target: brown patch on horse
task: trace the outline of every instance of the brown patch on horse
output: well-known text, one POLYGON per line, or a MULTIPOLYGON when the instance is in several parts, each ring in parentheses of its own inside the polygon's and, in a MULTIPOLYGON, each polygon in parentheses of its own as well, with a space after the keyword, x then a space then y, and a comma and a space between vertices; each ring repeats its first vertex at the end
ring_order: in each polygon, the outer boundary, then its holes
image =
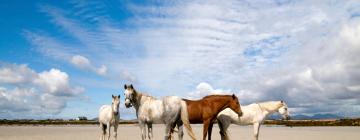
POLYGON ((215 121, 218 114, 220 112, 226 108, 230 108, 239 114, 240 117, 242 113, 240 105, 238 99, 235 95, 208 95, 210 96, 206 96, 199 100, 194 100, 182 99, 186 102, 188 111, 189 119, 190 123, 203 123, 203 140, 205 140, 208 132, 209 132, 209 140, 211 140, 211 134, 213 122, 215 121))

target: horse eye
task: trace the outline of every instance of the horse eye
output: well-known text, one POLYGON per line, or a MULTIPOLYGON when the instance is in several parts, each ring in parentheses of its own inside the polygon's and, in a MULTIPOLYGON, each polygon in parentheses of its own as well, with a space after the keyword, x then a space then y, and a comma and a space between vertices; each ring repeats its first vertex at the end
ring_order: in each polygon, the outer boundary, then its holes
POLYGON ((287 108, 284 109, 287 110, 287 108))

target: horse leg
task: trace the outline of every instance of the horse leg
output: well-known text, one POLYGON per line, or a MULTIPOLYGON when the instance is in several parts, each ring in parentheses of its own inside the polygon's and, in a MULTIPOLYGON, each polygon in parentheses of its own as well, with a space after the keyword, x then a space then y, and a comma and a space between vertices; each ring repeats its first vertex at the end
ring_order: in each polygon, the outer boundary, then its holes
POLYGON ((166 125, 165 132, 165 138, 163 139, 167 140, 170 140, 171 138, 170 132, 172 127, 172 124, 170 123, 168 124, 164 124, 166 125))
POLYGON ((177 125, 178 131, 178 136, 179 140, 182 140, 183 138, 184 133, 183 130, 183 126, 182 121, 178 121, 177 125))
POLYGON ((108 134, 108 140, 110 140, 111 131, 111 127, 110 123, 107 124, 108 134))
POLYGON ((203 140, 206 140, 206 138, 208 130, 209 125, 211 122, 209 118, 208 120, 204 121, 203 126, 203 140))
POLYGON ((146 138, 146 127, 144 122, 139 122, 139 124, 141 132, 142 140, 145 140, 146 138))
POLYGON ((259 133, 260 123, 255 123, 253 124, 254 130, 254 139, 257 140, 258 140, 259 133))
POLYGON ((208 140, 211 140, 211 137, 213 125, 213 121, 211 121, 208 128, 208 140))
POLYGON ((106 131, 103 124, 101 123, 100 122, 101 135, 100 140, 104 140, 104 138, 106 131))
POLYGON ((102 133, 103 129, 101 122, 100 125, 101 133, 100 140, 102 140, 103 132, 102 133))
POLYGON ((116 122, 116 124, 114 126, 114 136, 115 140, 117 140, 117 134, 118 122, 116 122))
POLYGON ((147 123, 148 131, 148 138, 151 140, 153 137, 152 124, 153 123, 147 123))

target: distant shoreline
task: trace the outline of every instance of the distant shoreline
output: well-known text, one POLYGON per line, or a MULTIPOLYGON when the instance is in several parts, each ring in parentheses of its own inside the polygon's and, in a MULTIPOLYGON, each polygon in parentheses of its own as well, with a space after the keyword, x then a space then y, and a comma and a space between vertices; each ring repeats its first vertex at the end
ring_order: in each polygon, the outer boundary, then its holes
POLYGON ((314 120, 289 120, 283 121, 285 120, 267 120, 263 123, 266 125, 282 125, 291 127, 295 127, 300 126, 298 127, 305 126, 360 126, 360 118, 356 118, 358 119, 332 119, 314 120))
MULTIPOLYGON (((279 125, 292 127, 303 126, 360 126, 360 118, 356 118, 358 119, 336 119, 314 120, 267 120, 263 123, 266 125, 279 125)), ((97 125, 98 123, 97 121, 93 120, 62 120, 58 119, 54 120, 46 119, 48 120, 10 120, 2 119, 4 120, 0 120, 0 125, 97 125)), ((118 123, 121 124, 137 124, 137 120, 122 120, 118 123)))

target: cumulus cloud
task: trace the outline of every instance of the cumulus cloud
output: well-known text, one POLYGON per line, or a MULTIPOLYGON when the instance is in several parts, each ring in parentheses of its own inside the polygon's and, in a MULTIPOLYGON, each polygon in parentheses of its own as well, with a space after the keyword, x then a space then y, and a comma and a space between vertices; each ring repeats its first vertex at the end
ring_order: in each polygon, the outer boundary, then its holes
POLYGON ((47 93, 55 95, 64 96, 73 96, 83 92, 84 89, 79 87, 71 87, 69 81, 69 76, 64 72, 59 71, 61 70, 56 69, 52 69, 49 71, 45 71, 38 74, 38 78, 36 79, 34 79, 34 84, 38 85, 39 86, 47 93))
POLYGON ((360 61, 355 61, 359 58, 360 46, 355 38, 360 38, 356 35, 360 33, 358 29, 360 22, 356 21, 351 21, 343 26, 329 41, 325 42, 321 45, 312 45, 303 46, 301 51, 295 50, 286 55, 286 66, 279 71, 279 69, 269 69, 259 78, 252 80, 248 80, 249 83, 258 83, 254 85, 243 84, 239 94, 240 97, 248 102, 252 102, 268 100, 283 100, 287 101, 290 107, 295 111, 294 114, 309 113, 331 113, 349 116, 357 116, 359 109, 360 93, 358 89, 360 82, 360 75, 359 71, 360 61), (243 94, 246 91, 252 94, 243 94), (253 81, 260 79, 260 82, 253 81), (252 96, 257 98, 250 98, 252 96))
POLYGON ((38 118, 40 114, 47 116, 54 115, 60 113, 65 106, 68 100, 75 97, 84 92, 84 88, 80 87, 75 87, 70 85, 70 79, 67 73, 61 71, 57 69, 52 69, 38 73, 33 70, 24 64, 16 65, 18 64, 0 64, 0 72, 2 76, 0 80, 0 109, 1 107, 0 115, 1 117, 10 118, 24 118, 31 117, 38 118))
POLYGON ((78 67, 85 68, 91 67, 90 61, 85 57, 80 55, 76 55, 72 57, 70 61, 71 63, 78 67))
MULTIPOLYGON (((360 22, 355 20, 341 26, 340 30, 328 41, 320 45, 307 45, 302 47, 300 52, 297 48, 282 57, 287 66, 280 69, 278 68, 266 67, 266 69, 254 69, 254 72, 261 73, 259 76, 253 75, 246 79, 238 79, 240 89, 234 90, 243 104, 249 104, 254 102, 258 102, 270 100, 283 100, 287 102, 290 107, 293 114, 333 113, 334 114, 349 116, 356 116, 360 109, 360 72, 360 61, 355 61, 359 59, 360 47, 358 40, 360 22)), ((191 95, 197 95, 201 97, 207 95, 214 90, 211 85, 204 83, 200 83, 197 87, 195 92, 190 92, 191 95)))
POLYGON ((206 82, 202 82, 197 85, 195 90, 188 93, 186 98, 193 99, 199 99, 205 96, 209 95, 226 94, 231 94, 231 90, 215 89, 208 83, 206 82))
POLYGON ((79 55, 75 55, 70 59, 70 63, 72 64, 76 67, 82 69, 94 71, 96 73, 100 75, 106 75, 107 71, 107 67, 104 65, 102 65, 98 68, 97 68, 91 64, 90 60, 87 58, 83 56, 79 55))
POLYGON ((25 65, 9 65, 9 67, 5 67, 1 69, 0 70, 0 83, 8 83, 17 84, 22 83, 31 82, 31 81, 35 76, 36 78, 36 73, 25 65))

